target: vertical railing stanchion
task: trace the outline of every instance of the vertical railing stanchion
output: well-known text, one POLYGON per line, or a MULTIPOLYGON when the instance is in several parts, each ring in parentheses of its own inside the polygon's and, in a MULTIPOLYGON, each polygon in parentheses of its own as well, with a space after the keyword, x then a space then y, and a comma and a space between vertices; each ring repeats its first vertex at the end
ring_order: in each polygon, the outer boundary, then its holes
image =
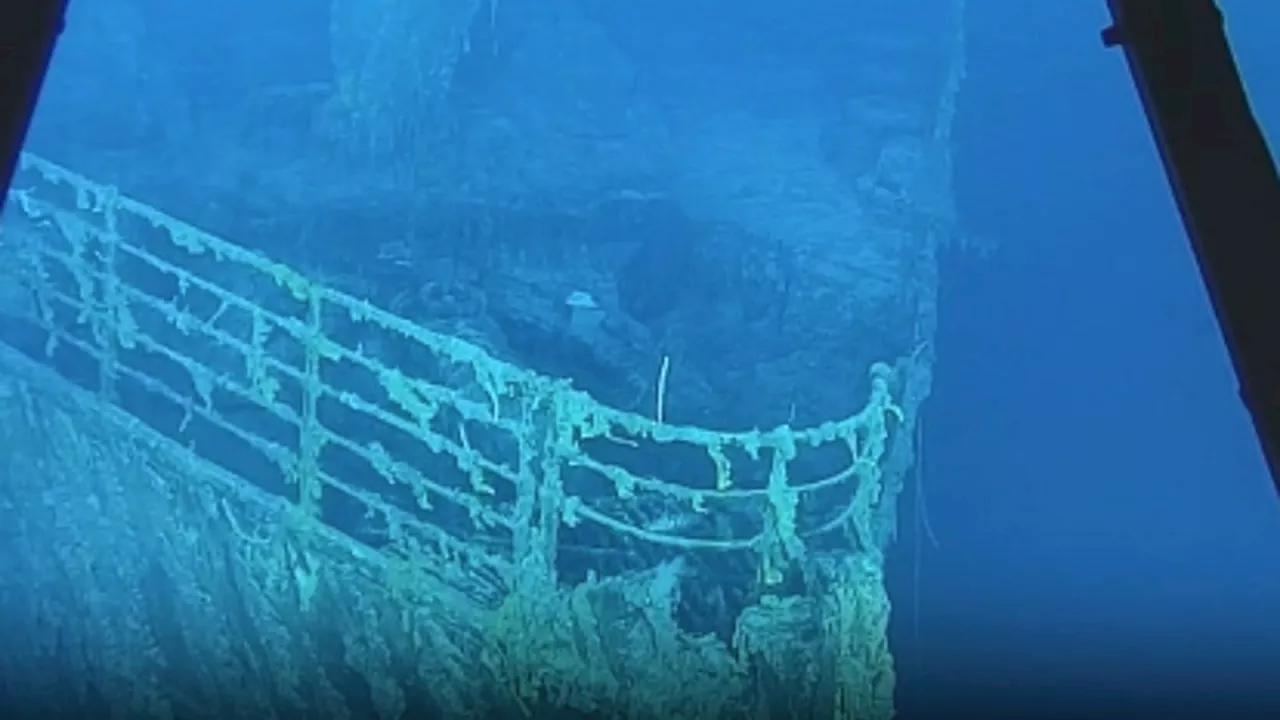
MULTIPOLYGON (((120 346, 118 313, 123 312, 124 297, 120 290, 120 280, 116 264, 118 243, 121 237, 119 233, 116 197, 113 192, 110 197, 100 199, 105 220, 105 232, 96 233, 99 239, 99 259, 102 282, 101 297, 102 308, 94 322, 101 323, 97 333, 101 352, 99 359, 99 391, 103 399, 111 403, 117 402, 116 378, 117 374, 118 350, 120 346)), ((92 308, 86 308, 89 312, 93 312, 92 308)))
POLYGON ((324 442, 322 431, 317 415, 318 404, 323 385, 320 370, 320 343, 323 337, 322 318, 323 289, 309 282, 306 287, 307 316, 306 320, 307 334, 304 344, 304 359, 302 387, 302 399, 298 465, 299 503, 305 514, 312 516, 320 516, 319 504, 322 490, 319 468, 319 455, 324 442))

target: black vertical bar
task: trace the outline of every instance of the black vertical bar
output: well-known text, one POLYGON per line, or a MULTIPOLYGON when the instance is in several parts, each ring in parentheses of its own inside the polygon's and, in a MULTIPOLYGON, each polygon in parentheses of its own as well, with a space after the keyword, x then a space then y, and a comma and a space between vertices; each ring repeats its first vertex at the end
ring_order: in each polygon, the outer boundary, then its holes
POLYGON ((0 211, 3 206, 30 123, 56 40, 62 29, 68 0, 6 0, 0 3, 0 178, 3 182, 4 193, 0 193, 0 211))
POLYGON ((1280 490, 1280 184, 1271 155, 1249 105, 1226 37, 1222 13, 1213 0, 1108 0, 1115 24, 1102 33, 1106 45, 1122 45, 1145 109, 1240 383, 1240 392, 1251 416, 1274 480, 1280 490))

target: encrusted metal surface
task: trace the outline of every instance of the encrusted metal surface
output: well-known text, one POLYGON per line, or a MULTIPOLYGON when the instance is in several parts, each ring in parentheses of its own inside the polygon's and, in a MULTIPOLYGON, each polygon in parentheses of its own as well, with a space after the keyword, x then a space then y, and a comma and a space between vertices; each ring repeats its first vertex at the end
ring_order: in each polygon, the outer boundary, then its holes
MULTIPOLYGON (((100 702, 161 716, 231 709, 266 718, 291 712, 392 717, 420 708, 459 716, 498 709, 534 716, 566 708, 639 717, 732 717, 791 704, 841 718, 890 716, 894 673, 885 635, 889 608, 883 577, 882 467, 889 441, 907 419, 895 398, 917 358, 872 367, 866 406, 850 417, 813 427, 727 432, 670 424, 601 405, 569 383, 515 367, 456 337, 434 333, 30 154, 15 181, 5 247, 7 280, 26 289, 4 304, 3 339, 28 357, 7 359, 23 377, 5 390, 20 398, 3 420, 16 482, 4 492, 10 511, 22 519, 7 538, 19 550, 8 577, 51 581, 55 588, 17 615, 33 627, 51 624, 89 650, 65 671, 100 688, 100 702)), ((65 648, 28 640, 10 659, 10 678, 22 677, 21 663, 66 664, 65 648)))

